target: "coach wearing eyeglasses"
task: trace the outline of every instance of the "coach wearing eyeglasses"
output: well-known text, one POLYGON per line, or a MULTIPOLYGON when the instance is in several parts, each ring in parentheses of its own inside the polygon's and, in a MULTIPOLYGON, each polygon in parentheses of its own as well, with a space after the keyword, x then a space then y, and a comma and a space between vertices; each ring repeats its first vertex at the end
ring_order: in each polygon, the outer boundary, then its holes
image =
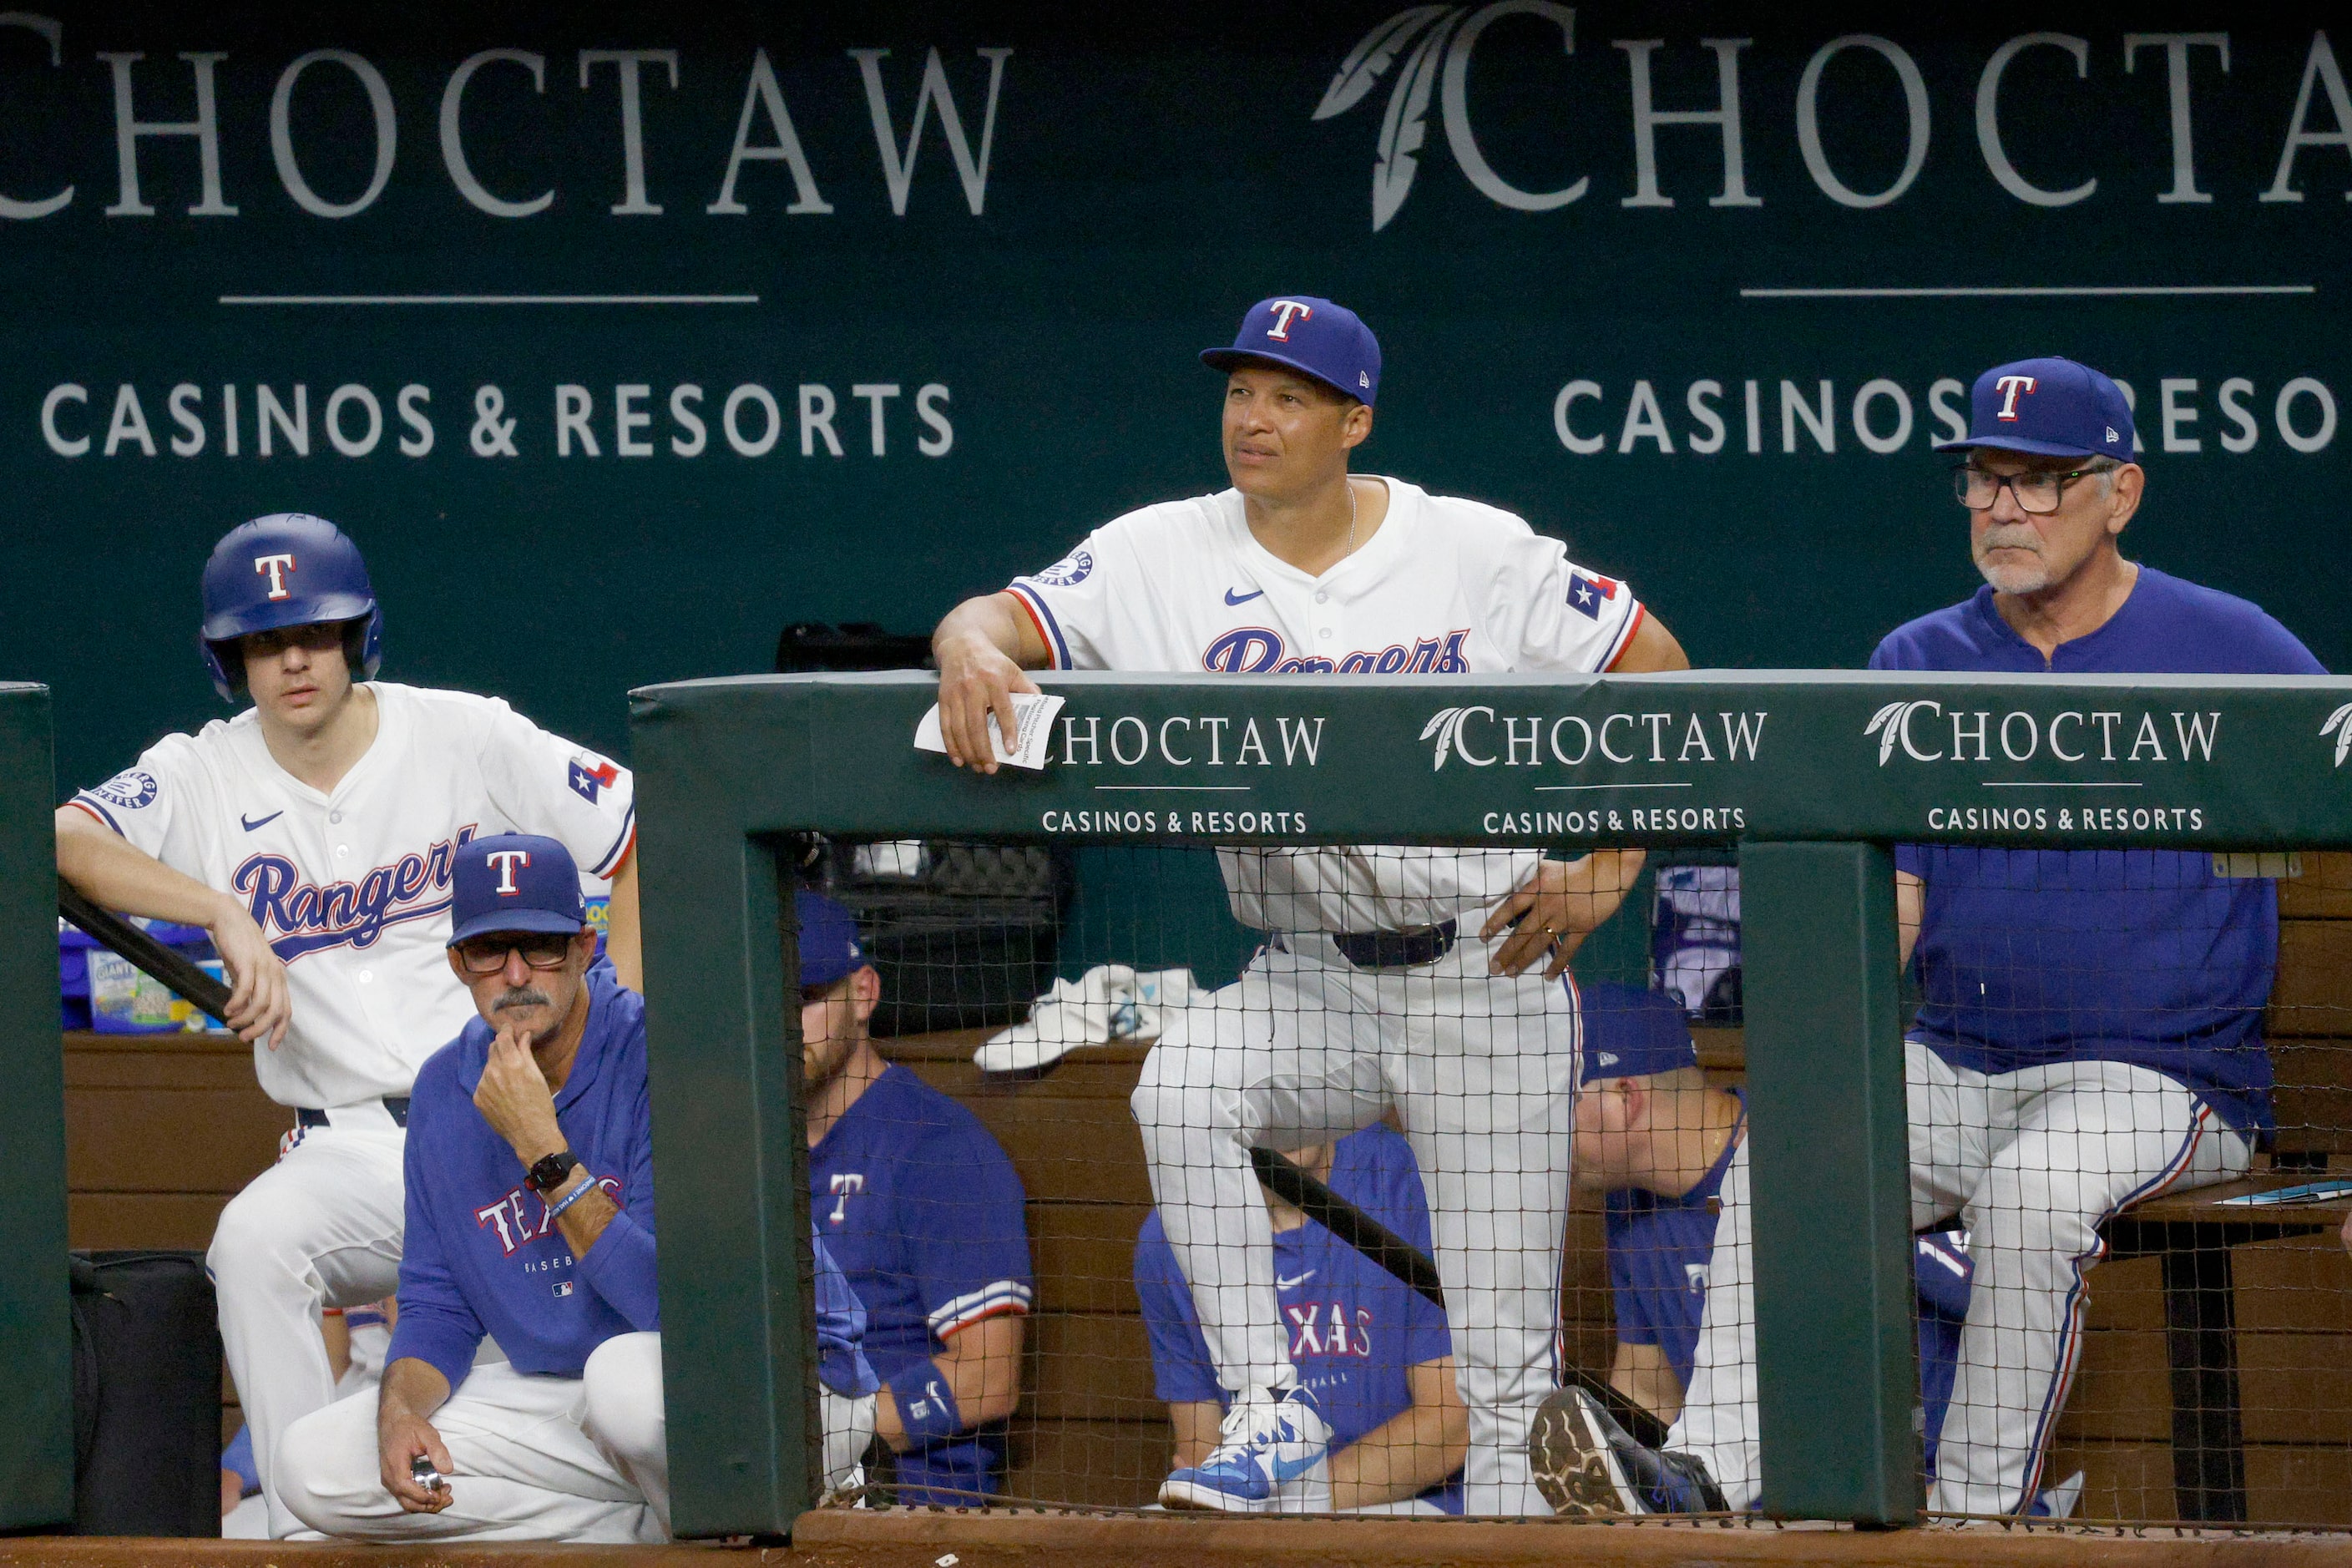
MULTIPOLYGON (((2032 1509, 2079 1353, 2084 1272, 2104 1252, 2097 1226, 2134 1203, 2241 1175, 2273 1125, 2270 1066, 2259 1028, 2277 961, 2277 901, 2271 881, 2219 877, 2212 856, 2114 844, 2077 850, 1919 844, 1896 849, 1902 954, 1917 958, 1922 1003, 1906 1042, 1911 1198, 1915 1226, 1961 1219, 1975 1273, 1928 1507, 1939 1514, 2021 1515, 2032 1509)), ((2063 358, 1996 366, 1975 382, 1969 434, 1939 448, 1964 454, 1953 480, 1983 586, 1969 600, 1897 627, 1871 658, 1874 670, 2077 675, 2326 673, 2297 638, 2253 604, 2126 559, 2118 543, 2147 492, 2127 400, 2108 375, 2063 358)), ((1747 1508, 1758 1493, 1752 1329, 1717 1334, 1717 1325, 1751 1325, 1745 1266, 1715 1270, 1689 1404, 1667 1447, 1676 1506, 1747 1508)), ((2190 738, 2152 725, 2127 743, 2176 759, 2190 738)), ((1745 1259, 1719 1231, 1714 1255, 1745 1259)))
POLYGON ((531 1539, 613 1542, 666 1538, 667 1463, 662 1438, 653 1167, 643 1003, 594 958, 573 860, 558 840, 522 834, 473 839, 455 856, 450 966, 471 994, 479 1016, 418 1072, 411 1105, 405 1161, 406 1247, 400 1262, 399 1317, 379 1395, 361 1394, 297 1422, 279 1446, 280 1493, 298 1519, 324 1534, 377 1540, 531 1539), (476 1363, 486 1338, 494 1338, 505 1359, 476 1363))

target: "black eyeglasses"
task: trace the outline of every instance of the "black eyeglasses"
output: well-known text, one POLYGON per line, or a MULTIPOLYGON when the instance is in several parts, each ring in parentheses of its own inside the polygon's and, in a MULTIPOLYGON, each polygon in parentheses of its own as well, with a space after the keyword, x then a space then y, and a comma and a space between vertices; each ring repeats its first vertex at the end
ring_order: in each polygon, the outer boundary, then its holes
POLYGON ((2104 470, 2094 468, 2063 472, 2035 471, 2000 476, 1966 463, 1953 468, 1955 497, 1970 510, 1988 510, 1996 503, 2001 487, 2008 486, 2020 510, 2030 514, 2046 515, 2058 510, 2066 483, 2104 470))
POLYGON ((504 969, 509 952, 520 952, 529 968, 539 971, 551 971, 562 966, 570 952, 572 938, 563 933, 494 933, 466 940, 455 945, 461 966, 471 975, 490 975, 504 969))

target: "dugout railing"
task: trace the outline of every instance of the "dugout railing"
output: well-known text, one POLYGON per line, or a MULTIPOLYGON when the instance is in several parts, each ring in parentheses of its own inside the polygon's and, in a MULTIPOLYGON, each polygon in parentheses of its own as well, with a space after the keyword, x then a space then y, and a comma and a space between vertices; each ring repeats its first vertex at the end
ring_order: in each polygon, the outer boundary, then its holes
POLYGON ((1698 673, 1580 680, 1047 677, 1040 684, 1066 699, 1045 768, 980 778, 912 744, 936 689, 920 674, 678 682, 634 694, 657 1159, 662 1174, 664 1325, 677 1528, 682 1536, 784 1533, 811 1501, 807 1154, 797 1110, 793 926, 774 850, 796 834, 846 839, 958 838, 1034 844, 1363 844, 1737 849, 1744 885, 1747 1089, 1752 1113, 1759 1402, 1771 1515, 1895 1526, 1919 1517, 1900 988, 1891 847, 1897 843, 2273 851, 2352 847, 2352 777, 2340 771, 2352 682, 2324 678, 2121 678, 2101 680, 1788 672, 1698 673))

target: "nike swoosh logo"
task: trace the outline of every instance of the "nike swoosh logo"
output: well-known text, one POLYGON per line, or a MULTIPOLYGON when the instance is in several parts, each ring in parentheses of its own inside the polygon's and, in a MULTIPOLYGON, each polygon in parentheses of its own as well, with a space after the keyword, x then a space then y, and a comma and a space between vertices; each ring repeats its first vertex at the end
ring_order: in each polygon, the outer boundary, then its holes
POLYGON ((257 820, 248 819, 240 813, 240 820, 245 831, 250 833, 268 824, 283 815, 283 808, 278 812, 273 813, 257 820))
POLYGON ((1234 590, 1228 588, 1224 595, 1224 602, 1230 606, 1236 606, 1264 595, 1265 590, 1258 590, 1249 594, 1237 595, 1234 590))
POLYGON ((1294 1278, 1276 1278, 1277 1289, 1293 1289, 1303 1284, 1314 1277, 1316 1270, 1311 1269, 1294 1278))

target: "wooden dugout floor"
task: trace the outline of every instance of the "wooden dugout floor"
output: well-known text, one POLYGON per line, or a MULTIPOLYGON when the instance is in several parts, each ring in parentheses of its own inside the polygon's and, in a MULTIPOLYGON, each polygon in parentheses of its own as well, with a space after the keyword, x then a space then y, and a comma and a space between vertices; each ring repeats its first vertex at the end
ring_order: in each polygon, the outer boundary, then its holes
POLYGON ((1028 1568, 1036 1564, 1113 1563, 1130 1568, 1384 1568, 1412 1564, 1591 1563, 1601 1568, 1645 1568, 1666 1564, 1822 1564, 1836 1568, 2352 1568, 2352 1534, 2207 1531, 2057 1526, 1859 1531, 1834 1528, 1711 1523, 1352 1520, 1281 1521, 889 1510, 877 1512, 824 1511, 806 1516, 790 1546, 687 1543, 658 1547, 466 1544, 404 1547, 317 1543, 41 1537, 0 1540, 0 1568, 1028 1568))

